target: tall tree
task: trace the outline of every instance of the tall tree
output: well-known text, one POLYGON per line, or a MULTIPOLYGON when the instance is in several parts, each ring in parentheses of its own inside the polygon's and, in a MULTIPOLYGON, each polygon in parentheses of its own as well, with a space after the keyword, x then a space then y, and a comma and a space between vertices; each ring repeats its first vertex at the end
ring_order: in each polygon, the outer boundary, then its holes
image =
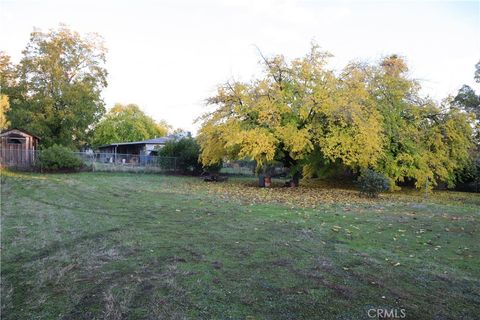
POLYGON ((382 116, 382 123, 384 139, 384 153, 377 164, 376 169, 386 174, 390 179, 392 188, 396 188, 396 183, 407 180, 413 180, 419 189, 427 185, 431 188, 441 181, 453 186, 455 178, 455 171, 465 166, 468 160, 468 150, 471 145, 471 130, 468 119, 465 115, 445 107, 438 107, 434 101, 420 96, 420 85, 415 81, 409 78, 407 65, 401 57, 393 55, 382 60, 379 65, 373 68, 372 77, 369 81, 372 95, 376 100, 376 105, 382 116))
POLYGON ((14 86, 15 80, 15 74, 14 67, 11 62, 10 56, 4 52, 0 50, 0 90, 2 94, 6 94, 6 93, 10 88, 14 86))
POLYGON ((467 112, 471 112, 475 115, 477 119, 480 119, 480 95, 477 95, 475 91, 471 87, 467 85, 463 85, 455 97, 453 101, 454 106, 464 110, 467 112))
MULTIPOLYGON (((473 181, 480 182, 480 94, 475 93, 474 89, 467 85, 463 85, 455 97, 452 101, 451 106, 455 109, 470 115, 473 121, 474 138, 473 136, 474 144, 470 151, 470 163, 466 169, 458 172, 458 178, 464 182, 473 181)), ((475 66, 475 73, 474 78, 476 82, 480 82, 480 61, 475 66)))
POLYGON ((341 79, 337 79, 332 71, 325 67, 329 54, 319 50, 318 46, 313 45, 310 52, 305 57, 288 62, 281 56, 270 58, 263 57, 264 74, 262 78, 248 83, 238 82, 228 83, 218 88, 217 95, 207 100, 217 108, 202 118, 203 122, 198 137, 202 149, 201 160, 205 166, 219 162, 223 158, 251 158, 260 166, 276 161, 280 162, 291 171, 294 185, 298 184, 299 174, 311 156, 317 147, 323 157, 332 161, 340 160, 351 166, 366 166, 375 162, 381 151, 381 141, 378 137, 378 114, 370 105, 370 101, 360 73, 353 67, 345 71, 341 79))
POLYGON ((480 60, 475 66, 475 71, 474 78, 476 82, 480 83, 480 60))
POLYGON ((104 103, 101 97, 101 90, 107 86, 106 76, 107 72, 104 66, 106 51, 102 38, 95 34, 90 34, 83 36, 65 26, 61 26, 56 30, 51 30, 47 32, 36 30, 31 33, 30 40, 23 53, 23 57, 15 70, 17 82, 5 92, 9 95, 11 108, 7 115, 13 126, 26 129, 41 137, 44 145, 60 144, 72 147, 78 147, 88 142, 91 136, 93 126, 105 112, 104 103))
POLYGON ((116 104, 96 126, 93 139, 93 145, 98 146, 118 142, 125 142, 138 141, 167 135, 170 126, 164 121, 157 122, 142 111, 137 105, 133 104, 124 105, 120 104, 116 104))
POLYGON ((10 128, 10 122, 7 118, 7 114, 10 109, 10 104, 8 95, 13 88, 15 83, 15 74, 13 65, 10 61, 10 57, 4 52, 0 50, 0 131, 10 128))
POLYGON ((377 65, 351 63, 338 74, 326 68, 327 53, 322 52, 314 45, 311 52, 301 59, 296 59, 289 63, 280 55, 271 59, 264 58, 265 73, 263 77, 251 82, 233 82, 219 87, 217 94, 207 101, 216 107, 214 111, 205 115, 198 136, 201 147, 201 160, 204 165, 214 164, 224 158, 234 159, 251 158, 260 166, 276 160, 292 170, 294 179, 301 169, 306 176, 329 167, 347 167, 354 171, 364 168, 372 168, 385 174, 390 180, 392 188, 404 180, 413 180, 418 187, 423 187, 428 180, 432 186, 441 181, 453 185, 455 178, 454 172, 466 165, 471 141, 471 130, 468 116, 464 113, 437 105, 430 99, 421 97, 419 84, 408 77, 408 68, 403 59, 395 55, 385 58, 377 65))

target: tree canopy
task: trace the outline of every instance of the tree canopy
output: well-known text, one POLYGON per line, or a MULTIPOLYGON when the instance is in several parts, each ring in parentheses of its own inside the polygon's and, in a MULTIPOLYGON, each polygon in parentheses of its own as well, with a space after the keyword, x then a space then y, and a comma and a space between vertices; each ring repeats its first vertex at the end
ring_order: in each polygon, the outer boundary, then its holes
POLYGON ((170 126, 164 121, 157 122, 142 111, 137 105, 133 104, 124 105, 120 104, 116 104, 96 126, 93 139, 93 145, 98 146, 118 142, 125 142, 138 141, 167 135, 170 126))
POLYGON ((0 51, 0 113, 0 131, 6 130, 10 126, 10 122, 7 117, 7 114, 10 109, 9 97, 3 93, 13 86, 15 79, 14 74, 13 67, 10 61, 10 57, 4 52, 0 51))
POLYGON ((9 99, 8 101, 8 96, 0 94, 0 131, 2 131, 8 128, 10 124, 6 117, 6 113, 10 110, 9 99))
POLYGON ((3 83, 3 93, 9 96, 10 108, 7 114, 12 126, 26 129, 42 138, 42 143, 47 146, 55 143, 72 147, 78 147, 88 142, 91 137, 93 125, 100 119, 105 112, 104 103, 101 97, 101 90, 107 86, 106 76, 107 72, 104 66, 106 58, 106 52, 102 38, 95 34, 82 35, 62 25, 56 30, 45 32, 37 30, 31 33, 30 40, 23 53, 23 57, 18 65, 11 68, 7 58, 2 57, 2 76, 7 73, 12 80, 7 83, 3 83))
POLYGON ((262 77, 248 82, 233 81, 219 86, 216 95, 208 99, 208 103, 216 108, 201 118, 202 123, 198 137, 201 147, 201 160, 206 166, 224 159, 254 159, 260 167, 276 160, 291 169, 292 176, 301 172, 308 177, 327 167, 339 164, 357 173, 362 168, 371 168, 383 173, 389 178, 392 187, 405 180, 414 180, 418 186, 422 186, 428 178, 433 186, 437 181, 454 183, 454 171, 466 164, 471 143, 471 130, 468 115, 451 108, 437 105, 433 100, 419 96, 419 83, 409 78, 407 66, 402 58, 394 55, 385 58, 377 64, 351 63, 339 72, 327 68, 327 64, 330 54, 313 45, 310 52, 303 57, 288 62, 282 55, 263 59, 264 72, 262 77))
MULTIPOLYGON (((464 112, 470 115, 473 119, 474 141, 474 146, 470 152, 471 158, 470 164, 462 171, 457 174, 459 180, 465 183, 472 182, 476 184, 480 181, 480 97, 469 85, 463 85, 455 97, 452 102, 453 107, 457 109, 460 112, 464 112)), ((474 78, 476 82, 480 82, 480 61, 475 66, 476 69, 474 78)))
POLYGON ((475 81, 480 83, 480 60, 475 66, 475 72, 474 77, 475 81))
POLYGON ((345 70, 340 77, 336 77, 332 70, 325 68, 329 53, 320 51, 317 46, 313 46, 311 52, 304 57, 288 63, 283 56, 264 58, 265 74, 263 78, 247 83, 238 82, 228 83, 219 87, 217 95, 207 100, 218 107, 215 111, 204 116, 199 138, 202 148, 201 159, 204 164, 209 165, 220 161, 223 157, 232 158, 251 158, 261 166, 273 161, 279 161, 292 170, 293 174, 300 172, 302 165, 310 162, 308 158, 319 148, 322 156, 333 161, 340 159, 345 163, 352 166, 367 166, 374 163, 381 151, 381 141, 378 137, 378 112, 369 107, 369 98, 364 84, 361 80, 363 75, 353 66, 345 70))

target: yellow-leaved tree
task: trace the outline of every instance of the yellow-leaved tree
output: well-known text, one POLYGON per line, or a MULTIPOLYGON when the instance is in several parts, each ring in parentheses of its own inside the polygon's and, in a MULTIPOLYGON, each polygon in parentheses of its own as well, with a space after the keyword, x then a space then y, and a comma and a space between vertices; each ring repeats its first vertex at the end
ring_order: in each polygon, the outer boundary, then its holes
POLYGON ((197 136, 201 147, 201 160, 204 165, 210 165, 225 159, 252 159, 261 167, 273 161, 282 163, 286 167, 290 169, 293 185, 297 185, 302 169, 307 175, 315 170, 312 157, 321 157, 332 162, 339 161, 353 168, 375 165, 382 152, 382 140, 379 114, 369 93, 365 80, 366 74, 359 65, 349 65, 339 77, 325 67, 329 53, 321 51, 317 45, 312 45, 311 51, 304 57, 288 62, 281 56, 266 58, 262 56, 265 69, 262 77, 249 82, 229 82, 219 87, 215 96, 208 99, 208 103, 215 106, 215 110, 201 117, 202 125, 197 136))
POLYGON ((8 96, 0 94, 0 131, 2 131, 8 128, 10 124, 8 120, 7 119, 6 114, 10 109, 9 101, 8 96))
POLYGON ((472 119, 467 111, 451 107, 453 103, 445 103, 440 106, 431 99, 420 95, 420 85, 409 77, 407 65, 401 57, 394 55, 385 58, 375 65, 352 63, 336 74, 326 66, 329 54, 312 45, 311 51, 304 57, 287 62, 282 55, 263 59, 264 72, 262 77, 249 82, 229 82, 219 87, 216 95, 207 100, 215 109, 201 118, 202 123, 198 137, 201 147, 201 160, 204 165, 211 165, 225 159, 253 159, 259 168, 272 162, 279 162, 290 169, 293 185, 297 185, 300 173, 307 177, 337 166, 357 172, 362 168, 372 169, 386 176, 393 191, 401 183, 414 183, 417 188, 431 188, 441 181, 453 187, 458 172, 469 163, 469 151, 472 145, 472 119))
POLYGON ((376 170, 385 174, 390 180, 392 189, 396 189, 398 183, 413 181, 417 188, 432 188, 439 182, 443 182, 452 187, 455 181, 455 173, 463 168, 469 161, 469 150, 472 145, 472 131, 471 122, 473 121, 467 113, 449 107, 447 102, 442 106, 438 106, 433 100, 419 96, 420 85, 409 77, 407 65, 401 57, 393 55, 383 59, 378 66, 372 68, 371 77, 368 81, 371 93, 375 100, 375 104, 382 117, 382 124, 384 140, 384 151, 376 166, 376 170))

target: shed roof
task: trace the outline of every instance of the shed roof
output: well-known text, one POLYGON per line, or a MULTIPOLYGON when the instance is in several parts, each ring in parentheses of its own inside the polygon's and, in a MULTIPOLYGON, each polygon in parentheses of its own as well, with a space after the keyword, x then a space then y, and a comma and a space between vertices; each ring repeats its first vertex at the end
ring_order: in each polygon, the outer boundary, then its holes
POLYGON ((101 146, 98 148, 104 148, 114 146, 136 145, 149 144, 164 144, 167 142, 176 138, 173 134, 168 136, 162 137, 144 140, 143 141, 125 142, 113 143, 106 145, 101 146))
POLYGON ((37 136, 29 132, 22 129, 14 128, 12 128, 1 132, 0 135, 0 137, 2 137, 6 136, 11 133, 20 133, 22 134, 31 136, 39 140, 41 140, 40 137, 37 136))

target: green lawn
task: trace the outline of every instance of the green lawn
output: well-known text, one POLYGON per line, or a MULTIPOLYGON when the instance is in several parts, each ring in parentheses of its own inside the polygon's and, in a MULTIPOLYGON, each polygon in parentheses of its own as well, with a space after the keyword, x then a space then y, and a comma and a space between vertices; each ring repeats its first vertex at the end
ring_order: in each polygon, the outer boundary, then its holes
POLYGON ((150 174, 92 173, 44 175, 3 172, 1 188, 1 303, 2 319, 346 319, 368 319, 368 309, 405 309, 407 319, 478 319, 480 315, 480 195, 444 192, 435 194, 426 200, 415 192, 386 195, 375 201, 360 199, 353 190, 311 184, 294 190, 279 188, 268 190, 255 188, 253 180, 239 179, 223 183, 206 183, 194 178, 150 174))

